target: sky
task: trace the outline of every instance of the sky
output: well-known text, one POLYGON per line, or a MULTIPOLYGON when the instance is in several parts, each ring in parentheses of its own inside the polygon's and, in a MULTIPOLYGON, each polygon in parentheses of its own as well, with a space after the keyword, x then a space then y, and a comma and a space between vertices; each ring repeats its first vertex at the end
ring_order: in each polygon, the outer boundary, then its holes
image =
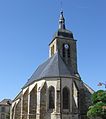
POLYGON ((61 5, 61 0, 0 0, 0 100, 7 98, 14 99, 17 94, 21 91, 21 89, 39 65, 48 59, 48 54, 49 48, 48 46, 52 39, 54 34, 58 29, 58 21, 61 9, 63 9, 66 22, 66 28, 72 31, 74 35, 74 37, 77 41, 77 48, 78 70, 82 80, 89 85, 92 89, 96 91, 101 89, 105 89, 105 86, 99 87, 96 85, 100 82, 106 83, 106 23, 106 0, 62 0, 62 8, 61 5))

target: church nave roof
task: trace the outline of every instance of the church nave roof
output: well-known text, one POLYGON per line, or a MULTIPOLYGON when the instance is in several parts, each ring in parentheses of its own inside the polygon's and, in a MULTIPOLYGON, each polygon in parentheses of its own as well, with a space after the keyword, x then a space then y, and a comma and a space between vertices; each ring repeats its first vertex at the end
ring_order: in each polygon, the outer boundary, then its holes
POLYGON ((66 77, 64 76, 68 77, 69 76, 70 78, 71 74, 66 65, 62 59, 58 52, 55 54, 50 58, 42 64, 39 66, 38 67, 34 73, 32 75, 28 81, 24 86, 23 88, 29 85, 34 82, 34 81, 42 78, 51 77, 61 77, 63 76, 66 77))

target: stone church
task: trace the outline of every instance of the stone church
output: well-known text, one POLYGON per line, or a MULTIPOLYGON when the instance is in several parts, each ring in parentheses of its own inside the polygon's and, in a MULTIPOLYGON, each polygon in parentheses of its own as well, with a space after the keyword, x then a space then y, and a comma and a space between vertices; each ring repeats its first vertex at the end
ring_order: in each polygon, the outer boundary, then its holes
POLYGON ((64 12, 61 12, 59 20, 59 27, 57 31, 54 35, 49 45, 49 57, 47 61, 40 65, 38 67, 27 82, 23 87, 19 94, 16 96, 12 103, 11 111, 10 115, 11 119, 87 119, 86 114, 88 107, 91 103, 91 95, 94 91, 86 84, 82 81, 77 68, 77 55, 76 40, 75 40, 72 32, 66 29, 65 24, 65 19, 63 13, 64 12))

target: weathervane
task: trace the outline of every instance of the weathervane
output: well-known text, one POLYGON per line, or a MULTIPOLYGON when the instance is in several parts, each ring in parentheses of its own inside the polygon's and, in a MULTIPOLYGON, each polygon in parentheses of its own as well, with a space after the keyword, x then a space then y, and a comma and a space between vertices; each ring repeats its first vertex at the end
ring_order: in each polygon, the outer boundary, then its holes
POLYGON ((61 4, 60 2, 61 6, 61 12, 63 9, 63 1, 61 0, 61 4))
POLYGON ((63 2, 64 1, 60 0, 60 10, 63 11, 63 2))

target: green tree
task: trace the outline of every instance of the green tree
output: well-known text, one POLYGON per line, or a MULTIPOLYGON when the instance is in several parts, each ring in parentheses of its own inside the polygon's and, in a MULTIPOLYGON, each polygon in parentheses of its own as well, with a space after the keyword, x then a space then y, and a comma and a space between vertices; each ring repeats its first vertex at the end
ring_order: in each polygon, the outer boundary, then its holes
POLYGON ((92 95, 92 104, 89 108, 88 112, 87 113, 88 118, 102 117, 100 118, 105 119, 106 119, 106 91, 100 90, 96 92, 92 95))

